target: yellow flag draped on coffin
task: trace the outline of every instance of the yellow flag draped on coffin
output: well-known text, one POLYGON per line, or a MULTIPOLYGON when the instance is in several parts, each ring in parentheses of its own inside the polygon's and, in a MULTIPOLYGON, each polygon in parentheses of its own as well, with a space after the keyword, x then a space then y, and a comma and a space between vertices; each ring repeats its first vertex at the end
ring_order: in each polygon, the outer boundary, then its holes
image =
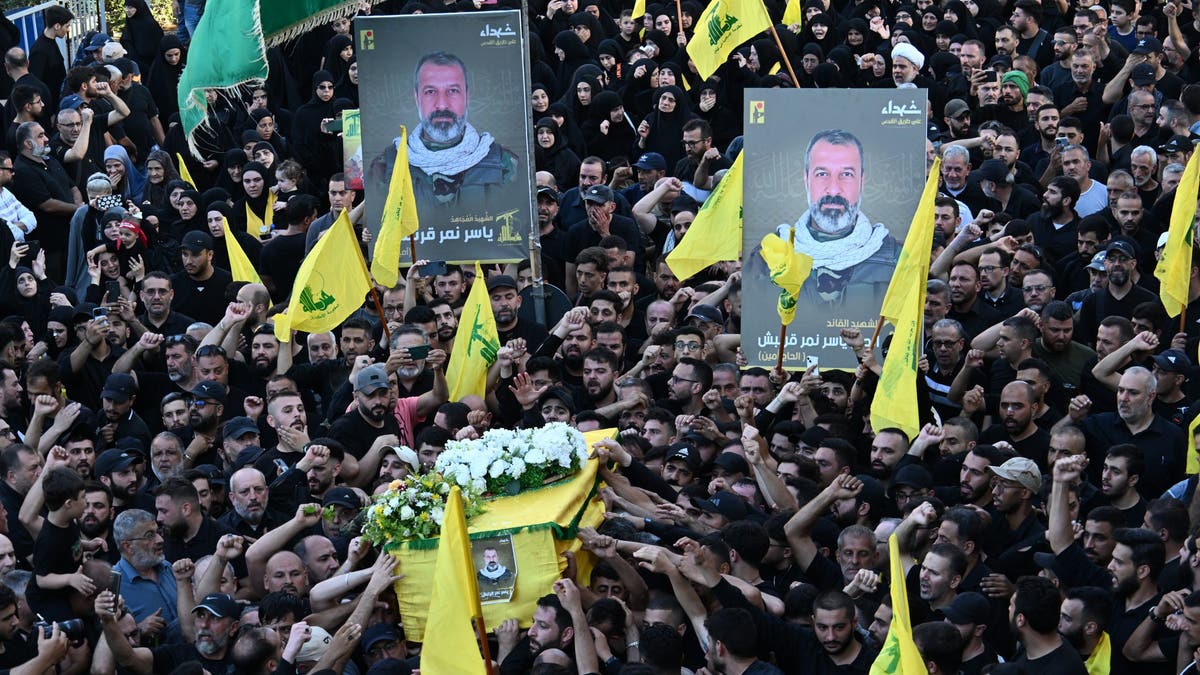
POLYGON ((921 426, 916 393, 919 357, 922 350, 924 307, 932 241, 938 178, 940 174, 940 159, 935 159, 903 247, 880 312, 883 319, 892 323, 896 327, 877 390, 881 395, 874 396, 871 406, 872 427, 879 429, 894 427, 899 428, 914 438, 921 426))
POLYGON ((287 312, 275 316, 275 335, 282 342, 289 342, 291 330, 314 332, 330 331, 361 306, 366 295, 372 288, 360 247, 347 214, 344 210, 329 231, 324 234, 305 258, 296 276, 287 312))
POLYGON ((420 656, 421 671, 429 673, 458 673, 462 675, 483 675, 487 672, 480 653, 473 628, 474 618, 482 616, 475 568, 473 564, 460 488, 454 485, 447 500, 441 535, 436 560, 427 625, 429 629, 420 656))
MULTIPOLYGON (((468 528, 472 540, 501 536, 511 536, 515 560, 516 583, 511 601, 482 604, 486 627, 491 631, 507 618, 518 618, 523 626, 529 626, 538 598, 548 593, 567 562, 560 555, 567 550, 576 552, 579 578, 588 578, 590 558, 580 551, 580 541, 575 537, 578 527, 596 527, 603 521, 604 505, 596 495, 600 485, 597 459, 587 461, 573 477, 548 486, 489 501, 485 512, 472 518, 468 528)), ((396 582, 395 589, 406 635, 410 640, 421 641, 432 618, 427 615, 435 582, 439 539, 395 541, 385 548, 399 557, 404 578, 396 582)), ((584 433, 588 447, 604 438, 612 438, 617 431, 611 428, 584 433)))
POLYGON ((765 236, 761 241, 760 254, 770 270, 771 281, 781 289, 776 307, 782 325, 789 325, 794 319, 801 287, 811 273, 813 260, 809 255, 795 251, 794 241, 785 241, 777 235, 772 233, 765 236))
POLYGON ((227 219, 223 218, 223 225, 224 237, 231 270, 234 281, 243 281, 258 284, 263 284, 255 268, 234 236, 227 219))
POLYGON ((1200 153, 1194 153, 1188 162, 1175 193, 1172 209, 1167 241, 1163 249, 1163 254, 1153 274, 1160 282, 1160 293, 1161 301, 1169 316, 1176 317, 1185 312, 1189 301, 1191 272, 1194 246, 1194 224, 1197 207, 1197 194, 1200 187, 1200 153))
POLYGON ((892 602, 893 617, 886 641, 870 669, 870 675, 929 675, 913 640, 903 564, 896 536, 892 534, 889 538, 890 578, 890 590, 892 602))
POLYGON ((495 362, 500 345, 498 333, 485 282, 486 278, 477 262, 475 266, 476 277, 462 311, 455 337, 455 348, 451 355, 446 374, 450 401, 460 401, 464 396, 472 394, 486 396, 487 369, 495 362))
POLYGON ((407 131, 405 126, 401 126, 399 144, 383 211, 381 227, 372 258, 371 271, 376 281, 386 287, 394 287, 397 282, 402 240, 416 232, 419 227, 418 216, 409 167, 408 156, 407 131))
POLYGON ((687 45, 687 53, 692 59, 701 78, 707 79, 723 64, 734 49, 770 27, 772 23, 762 0, 713 0, 697 20, 695 33, 687 45))
POLYGON ((666 258, 668 266, 680 281, 684 281, 710 265, 724 261, 737 260, 741 257, 742 234, 743 181, 742 172, 743 154, 739 154, 734 163, 702 205, 687 233, 666 258))

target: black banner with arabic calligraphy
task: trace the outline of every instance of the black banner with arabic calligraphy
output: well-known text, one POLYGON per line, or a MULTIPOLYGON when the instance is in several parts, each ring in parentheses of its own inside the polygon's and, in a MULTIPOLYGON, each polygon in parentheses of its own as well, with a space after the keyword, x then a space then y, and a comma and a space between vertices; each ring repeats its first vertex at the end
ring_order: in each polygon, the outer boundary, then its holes
MULTIPOLYGON (((532 198, 529 176, 528 51, 521 33, 520 11, 508 11, 392 16, 362 16, 355 20, 359 72, 362 139, 361 150, 368 225, 378 233, 402 124, 407 127, 412 150, 415 136, 424 153, 410 152, 409 161, 420 224, 415 236, 418 258, 459 263, 515 261, 526 258, 532 218, 532 198), (435 132, 421 134, 422 121, 435 132), (465 90, 459 89, 465 69, 465 90)), ((412 261, 407 239, 402 249, 402 263, 412 261)))
MULTIPOLYGON (((797 312, 786 334, 784 368, 799 371, 815 361, 823 368, 853 369, 858 363, 839 335, 843 328, 857 328, 870 340, 890 278, 924 186, 927 91, 919 89, 843 90, 818 89, 759 89, 746 92, 743 261, 742 298, 778 298, 758 250, 764 236, 773 232, 786 240, 794 236, 796 249, 814 257, 813 271, 801 290, 797 312)), ((743 302, 742 347, 751 365, 773 368, 777 355, 780 321, 773 302, 743 302)))

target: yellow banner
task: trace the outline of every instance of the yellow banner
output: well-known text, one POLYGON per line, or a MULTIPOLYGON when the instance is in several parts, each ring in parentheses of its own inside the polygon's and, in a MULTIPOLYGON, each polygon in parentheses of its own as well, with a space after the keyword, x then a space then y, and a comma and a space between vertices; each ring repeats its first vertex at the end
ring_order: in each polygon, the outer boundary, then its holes
POLYGON ((234 281, 244 281, 257 284, 262 284, 261 279, 253 265, 236 239, 230 227, 227 219, 223 218, 223 228, 225 241, 232 274, 234 281))
POLYGON ((701 78, 707 79, 724 63, 732 51, 772 25, 771 21, 762 0, 713 0, 697 20, 695 33, 687 45, 687 52, 692 59, 701 78))
POLYGON ((275 316, 275 335, 282 342, 290 341, 290 331, 322 332, 332 330, 361 306, 366 295, 372 289, 358 240, 345 210, 329 230, 324 234, 305 258, 296 276, 287 312, 275 316))
POLYGON ((407 135, 406 127, 402 125, 400 129, 400 139, 382 217, 381 227, 372 258, 371 271, 377 283, 390 288, 396 285, 398 278, 398 267, 403 239, 415 233, 419 227, 417 208, 409 169, 407 135))
POLYGON ((681 282, 686 280, 710 265, 724 261, 738 260, 741 255, 742 231, 743 152, 704 202, 684 237, 667 256, 666 262, 681 282))
POLYGON ((903 565, 896 536, 892 534, 889 538, 890 579, 893 619, 885 642, 870 670, 870 675, 929 675, 912 637, 912 630, 903 565))
POLYGON ((1172 209, 1167 242, 1153 275, 1160 280, 1160 295, 1161 301, 1169 316, 1176 317, 1185 312, 1189 301, 1191 272, 1194 246, 1194 224, 1197 207, 1197 194, 1200 187, 1200 153, 1194 153, 1188 162, 1175 193, 1172 209))
POLYGON ((461 313, 455 339, 455 348, 451 355, 446 374, 450 401, 459 401, 465 396, 473 394, 486 397, 487 371, 495 361, 500 346, 498 334, 486 286, 486 278, 478 262, 474 266, 477 274, 461 313))

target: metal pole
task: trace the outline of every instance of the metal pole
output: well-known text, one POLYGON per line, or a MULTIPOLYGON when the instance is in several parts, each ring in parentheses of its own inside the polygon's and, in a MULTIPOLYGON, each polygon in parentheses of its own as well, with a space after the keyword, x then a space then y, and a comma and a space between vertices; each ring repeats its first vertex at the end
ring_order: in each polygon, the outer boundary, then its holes
MULTIPOLYGON (((533 144, 532 125, 527 123, 525 127, 526 167, 528 184, 530 188, 530 220, 529 253, 533 289, 531 294, 534 302, 534 313, 536 321, 546 326, 546 315, 544 281, 542 276, 540 254, 541 256, 540 231, 538 226, 537 211, 536 182, 534 162, 535 153, 533 144)), ((529 58, 528 44, 531 38, 528 0, 522 0, 522 14, 520 24, 524 60, 529 58)), ((522 75, 525 93, 530 92, 532 84, 530 66, 527 60, 522 75)))

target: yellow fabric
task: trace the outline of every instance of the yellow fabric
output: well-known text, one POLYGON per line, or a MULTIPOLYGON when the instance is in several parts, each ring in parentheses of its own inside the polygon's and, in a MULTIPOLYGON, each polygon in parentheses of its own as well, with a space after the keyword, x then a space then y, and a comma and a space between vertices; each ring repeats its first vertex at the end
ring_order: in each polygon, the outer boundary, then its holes
POLYGON ((794 319, 800 289, 811 273, 813 261, 811 257, 795 250, 794 241, 785 241, 773 233, 765 236, 761 242, 760 254, 769 268, 772 282, 781 289, 777 304, 777 309, 782 325, 789 325, 794 319))
POLYGON ((636 21, 646 14, 646 0, 635 0, 631 18, 636 21))
POLYGON ((181 154, 176 152, 176 157, 178 165, 178 172, 181 180, 189 184, 194 189, 196 189, 196 184, 192 178, 181 154))
POLYGON ((1102 632, 1100 639, 1096 647, 1086 661, 1085 665, 1089 675, 1109 675, 1111 663, 1111 642, 1107 632, 1102 632))
MULTIPOLYGON (((579 551, 580 544, 576 538, 557 539, 550 523, 565 529, 575 524, 579 527, 595 527, 603 521, 604 506, 597 496, 599 462, 592 459, 572 478, 562 483, 489 501, 486 512, 471 519, 468 528, 472 538, 484 538, 495 532, 516 531, 512 538, 516 562, 516 586, 511 601, 482 605, 487 630, 493 630, 505 619, 516 618, 526 627, 530 624, 538 598, 552 591, 551 587, 567 564, 561 553, 568 550, 577 551, 578 578, 586 581, 591 569, 590 558, 579 551)), ((410 640, 423 641, 432 596, 438 550, 427 541, 394 542, 388 548, 400 558, 404 578, 394 584, 406 634, 410 640)), ((615 428, 585 433, 589 446, 600 439, 614 436, 615 428)))
POLYGON ((904 570, 896 536, 892 534, 889 538, 890 578, 893 617, 886 641, 870 669, 870 675, 928 675, 928 671, 913 641, 904 570))
POLYGON ((802 25, 803 16, 801 4, 800 0, 788 0, 786 5, 782 23, 787 26, 798 25, 802 25))
POLYGON ((687 233, 668 255, 666 261, 673 273, 683 282, 710 265, 723 261, 738 260, 741 254, 742 232, 743 181, 742 174, 743 153, 739 155, 731 167, 702 205, 687 233))
POLYGON ((234 281, 245 281, 250 283, 261 284, 261 279, 253 265, 234 236, 227 219, 223 218, 224 239, 226 244, 231 271, 234 281))
POLYGON ((467 299, 463 307, 455 337, 455 348, 452 352, 446 374, 450 401, 457 401, 470 394, 486 396, 487 369, 495 362, 500 345, 498 333, 485 282, 486 278, 477 261, 475 266, 476 276, 467 299))
POLYGON ((363 299, 372 288, 359 244, 347 214, 344 210, 341 215, 305 258, 296 276, 287 312, 275 316, 275 335, 282 343, 290 340, 292 330, 311 332, 330 331, 362 306, 363 299))
POLYGON ((1188 448, 1186 463, 1186 473, 1190 475, 1200 472, 1200 456, 1198 456, 1195 438, 1197 427, 1200 426, 1200 416, 1196 416, 1189 425, 1187 434, 1188 448))
POLYGON ((1170 317, 1177 317, 1186 310, 1189 297, 1194 241, 1194 223, 1197 206, 1197 193, 1200 186, 1200 153, 1193 153, 1187 164, 1176 191, 1172 208, 1167 242, 1163 249, 1163 254, 1153 274, 1160 282, 1160 300, 1170 317))
POLYGON ((247 226, 247 232, 253 236, 260 238, 269 234, 273 223, 274 207, 277 201, 275 193, 268 191, 266 207, 265 206, 264 215, 269 220, 265 220, 254 213, 248 202, 245 207, 247 226))
POLYGON ((920 416, 916 393, 919 357, 922 351, 924 307, 934 224, 935 202, 941 160, 935 159, 886 294, 880 316, 894 325, 895 330, 877 390, 881 395, 874 396, 871 406, 872 427, 876 429, 897 427, 913 438, 920 431, 920 416))
POLYGON ((400 139, 383 212, 380 230, 372 258, 371 271, 377 283, 389 288, 396 285, 398 278, 398 268, 403 239, 415 233, 419 227, 418 216, 409 168, 406 127, 402 125, 400 129, 400 139))
POLYGON ((696 23, 695 34, 687 45, 687 52, 692 59, 701 78, 707 79, 723 64, 734 49, 770 27, 772 23, 762 0, 714 0, 702 13, 696 23))
POLYGON ((471 546, 469 541, 460 488, 455 486, 448 497, 435 566, 427 624, 431 630, 420 654, 421 671, 430 673, 486 674, 486 670, 473 629, 475 617, 482 616, 475 568, 472 563, 471 546))

